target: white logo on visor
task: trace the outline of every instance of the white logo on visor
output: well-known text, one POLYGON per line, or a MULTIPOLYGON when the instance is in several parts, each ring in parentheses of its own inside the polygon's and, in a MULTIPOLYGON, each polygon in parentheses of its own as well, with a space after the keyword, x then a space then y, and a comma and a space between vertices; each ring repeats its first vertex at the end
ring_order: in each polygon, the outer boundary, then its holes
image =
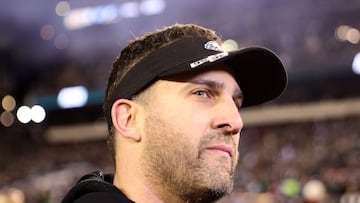
POLYGON ((208 56, 208 57, 201 59, 190 64, 190 67, 193 68, 194 68, 207 62, 213 62, 222 58, 228 56, 228 52, 224 52, 220 53, 208 56))
POLYGON ((204 44, 204 48, 208 50, 219 51, 224 51, 220 48, 222 47, 215 41, 208 41, 208 42, 204 44))

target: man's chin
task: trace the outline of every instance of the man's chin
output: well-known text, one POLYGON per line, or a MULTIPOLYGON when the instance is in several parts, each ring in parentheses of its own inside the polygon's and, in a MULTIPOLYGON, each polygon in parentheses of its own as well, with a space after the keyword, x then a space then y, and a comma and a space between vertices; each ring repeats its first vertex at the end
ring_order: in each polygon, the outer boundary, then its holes
POLYGON ((232 179, 234 172, 235 168, 234 167, 234 161, 232 157, 220 156, 215 156, 209 152, 207 153, 203 153, 201 156, 201 162, 203 173, 203 175, 210 179, 215 179, 215 183, 216 182, 220 179, 227 179, 225 180, 232 179))
POLYGON ((207 188, 206 190, 208 195, 212 196, 214 198, 220 198, 227 195, 231 193, 233 189, 233 175, 232 170, 227 167, 223 166, 219 166, 217 167, 209 169, 207 174, 204 174, 204 178, 205 182, 204 189, 207 188))
POLYGON ((206 152, 202 154, 202 160, 205 161, 208 168, 213 171, 214 170, 220 173, 226 173, 230 175, 232 175, 234 172, 234 161, 232 157, 221 154, 220 155, 215 152, 215 153, 212 151, 204 151, 206 152))

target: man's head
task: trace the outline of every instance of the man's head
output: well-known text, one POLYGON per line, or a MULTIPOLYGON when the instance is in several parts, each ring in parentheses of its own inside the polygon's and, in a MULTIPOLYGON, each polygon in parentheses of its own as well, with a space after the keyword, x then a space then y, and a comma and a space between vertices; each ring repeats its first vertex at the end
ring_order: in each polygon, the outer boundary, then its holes
MULTIPOLYGON (((126 47, 122 50, 120 54, 116 59, 113 65, 108 81, 107 88, 105 93, 104 110, 110 132, 109 139, 110 149, 112 150, 112 154, 115 155, 113 150, 113 125, 109 113, 113 103, 114 90, 116 89, 124 78, 124 77, 134 66, 136 64, 149 54, 156 50, 180 39, 191 37, 204 37, 210 40, 213 40, 221 43, 221 39, 216 35, 214 31, 197 25, 191 24, 184 25, 180 24, 176 24, 176 25, 159 30, 153 32, 138 38, 133 41, 126 47)), ((138 81, 134 80, 133 82, 135 83, 138 81)), ((138 80, 142 80, 139 77, 138 80)), ((138 95, 132 95, 134 97, 138 95)))
POLYGON ((240 132, 243 124, 239 112, 241 106, 250 106, 268 101, 280 95, 286 86, 286 74, 280 61, 275 54, 264 48, 249 48, 232 52, 224 52, 219 45, 221 41, 214 31, 195 25, 174 25, 139 38, 129 44, 115 61, 111 72, 105 97, 104 110, 110 130, 110 146, 118 146, 120 137, 122 142, 122 149, 113 148, 114 160, 119 154, 115 151, 127 149, 137 159, 132 161, 137 163, 145 179, 153 185, 161 196, 173 195, 185 201, 210 202, 230 192, 233 184, 232 178, 237 161, 240 132))

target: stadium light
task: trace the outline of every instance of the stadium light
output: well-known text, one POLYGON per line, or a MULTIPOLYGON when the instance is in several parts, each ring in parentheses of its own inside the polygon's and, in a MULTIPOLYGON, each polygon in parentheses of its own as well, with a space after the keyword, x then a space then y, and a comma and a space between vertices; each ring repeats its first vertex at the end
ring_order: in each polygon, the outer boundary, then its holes
POLYGON ((45 109, 41 106, 40 105, 36 105, 31 108, 31 117, 32 121, 36 123, 40 123, 45 119, 46 115, 45 109))
POLYGON ((356 54, 353 60, 352 65, 352 69, 354 73, 360 75, 360 52, 356 54))
POLYGON ((57 97, 57 102, 59 106, 60 107, 65 109, 69 108, 73 108, 82 107, 86 105, 88 98, 88 91, 85 87, 81 86, 76 86, 72 87, 67 87, 60 90, 57 97))
POLYGON ((31 110, 30 107, 26 106, 21 106, 17 111, 17 118, 21 123, 25 124, 30 122, 32 118, 31 114, 31 110))

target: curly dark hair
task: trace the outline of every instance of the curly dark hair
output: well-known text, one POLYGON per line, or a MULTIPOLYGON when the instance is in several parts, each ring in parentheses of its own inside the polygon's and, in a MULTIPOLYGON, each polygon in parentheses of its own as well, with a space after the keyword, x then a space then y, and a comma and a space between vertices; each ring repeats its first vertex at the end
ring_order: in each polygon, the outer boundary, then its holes
MULTIPOLYGON (((145 57, 154 51, 158 49, 174 42, 181 39, 189 37, 206 37, 207 39, 216 41, 221 44, 221 38, 215 34, 215 31, 204 27, 193 24, 176 24, 171 26, 146 34, 141 37, 137 38, 132 41, 122 50, 120 54, 116 59, 113 64, 111 72, 109 77, 105 94, 105 98, 103 107, 105 114, 112 105, 111 101, 111 97, 116 86, 120 83, 123 78, 131 68, 145 57)), ((114 142, 113 144, 114 132, 113 125, 111 120, 107 120, 109 131, 108 142, 110 150, 114 158, 115 157, 114 142)))

